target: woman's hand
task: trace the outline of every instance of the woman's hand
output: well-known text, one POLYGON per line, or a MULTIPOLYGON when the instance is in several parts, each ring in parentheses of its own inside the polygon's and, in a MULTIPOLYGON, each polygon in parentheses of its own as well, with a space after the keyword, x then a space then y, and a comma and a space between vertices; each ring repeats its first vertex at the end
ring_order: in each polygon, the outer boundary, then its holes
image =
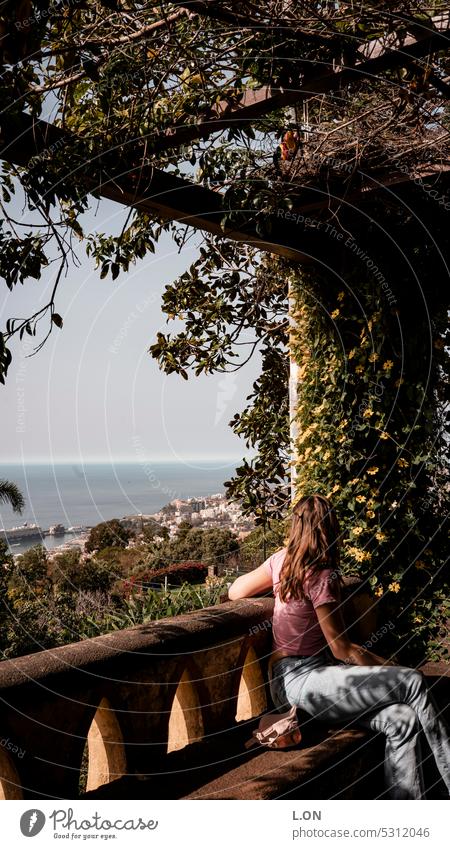
POLYGON ((252 571, 237 578, 229 588, 227 597, 231 600, 236 600, 262 594, 272 588, 272 577, 265 566, 262 565, 252 571))

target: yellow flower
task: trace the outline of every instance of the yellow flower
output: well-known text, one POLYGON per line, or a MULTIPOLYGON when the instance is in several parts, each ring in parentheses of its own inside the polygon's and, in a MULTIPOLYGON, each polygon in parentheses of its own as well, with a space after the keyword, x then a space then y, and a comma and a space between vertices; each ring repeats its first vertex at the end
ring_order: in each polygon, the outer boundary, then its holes
POLYGON ((338 438, 338 442, 341 443, 343 443, 346 439, 346 435, 344 434, 338 438))
POLYGON ((388 371, 390 371, 392 368, 394 364, 392 360, 388 360, 384 362, 383 366, 383 370, 388 371))
POLYGON ((364 529, 360 526, 357 526, 353 528, 353 534, 354 536, 358 536, 362 533, 364 529))
POLYGON ((377 362, 375 361, 379 359, 379 354, 375 352, 372 352, 369 356, 369 362, 377 362))
POLYGON ((383 595, 383 590, 382 586, 379 586, 375 591, 375 595, 379 597, 383 595))
POLYGON ((335 484, 332 490, 333 493, 337 492, 340 488, 340 486, 339 484, 335 484))
POLYGON ((372 475, 374 475, 378 473, 379 469, 379 467, 373 466, 367 470, 367 474, 372 475))
POLYGON ((344 291, 340 291, 337 297, 338 301, 342 301, 343 300, 345 296, 345 292, 344 291))
POLYGON ((359 478, 355 478, 350 481, 350 485, 352 485, 352 486, 358 483, 359 483, 360 479, 359 478))
POLYGON ((311 433, 311 427, 308 427, 301 435, 299 439, 298 440, 298 444, 302 444, 308 437, 311 433))
POLYGON ((416 616, 413 621, 416 623, 421 623, 423 621, 422 617, 418 616, 416 616))
POLYGON ((392 509, 396 509, 399 505, 400 504, 396 501, 393 501, 391 505, 392 509))
POLYGON ((346 428, 348 424, 348 420, 347 419, 343 419, 341 422, 341 427, 346 428))
POLYGON ((357 349, 353 348, 349 353, 348 355, 348 359, 353 359, 357 353, 357 349))
POLYGON ((357 497, 356 495, 356 501, 360 503, 364 503, 366 500, 366 496, 362 495, 358 495, 357 497))
POLYGON ((355 368, 355 372, 359 374, 363 373, 364 371, 364 366, 362 365, 357 365, 355 368))
POLYGON ((376 539, 381 542, 386 540, 387 539, 387 535, 382 531, 380 531, 375 534, 376 539))
POLYGON ((372 510, 368 510, 366 513, 367 517, 370 518, 374 518, 375 516, 375 512, 372 510))
POLYGON ((349 554, 357 560, 357 562, 361 562, 365 559, 365 554, 362 550, 357 548, 358 547, 352 547, 350 548, 349 549, 349 554))
POLYGON ((368 320, 368 326, 367 324, 369 331, 372 331, 373 324, 372 320, 368 320))
POLYGON ((340 311, 339 309, 335 309, 331 314, 331 318, 334 319, 335 319, 340 315, 340 311))
POLYGON ((409 466, 409 462, 405 459, 403 458, 399 458, 397 462, 397 463, 401 468, 405 468, 409 466))
POLYGON ((368 408, 366 408, 363 413, 363 417, 366 418, 370 418, 374 413, 374 411, 372 409, 368 408))
POLYGON ((389 434, 387 432, 383 431, 380 434, 380 439, 385 440, 387 440, 389 438, 389 434))
POLYGON ((396 581, 389 584, 388 589, 389 590, 395 593, 398 593, 400 589, 400 584, 396 581))

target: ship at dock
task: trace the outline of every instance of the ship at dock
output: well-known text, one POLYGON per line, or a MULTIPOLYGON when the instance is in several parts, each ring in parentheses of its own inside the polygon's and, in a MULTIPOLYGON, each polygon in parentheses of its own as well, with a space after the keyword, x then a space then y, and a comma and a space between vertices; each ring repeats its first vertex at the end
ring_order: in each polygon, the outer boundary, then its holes
POLYGON ((61 536, 65 535, 66 531, 65 527, 62 524, 58 523, 50 526, 48 530, 48 535, 53 536, 61 536))
POLYGON ((0 539, 3 539, 7 543, 11 544, 11 542, 19 542, 30 539, 41 539, 44 535, 41 527, 36 524, 32 524, 24 523, 23 525, 14 527, 9 529, 4 529, 0 530, 0 539))

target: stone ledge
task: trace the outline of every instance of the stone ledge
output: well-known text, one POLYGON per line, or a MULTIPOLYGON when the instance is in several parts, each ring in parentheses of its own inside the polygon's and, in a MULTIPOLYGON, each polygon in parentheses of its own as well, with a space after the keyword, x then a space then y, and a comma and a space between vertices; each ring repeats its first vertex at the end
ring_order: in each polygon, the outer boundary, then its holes
MULTIPOLYGON (((359 728, 327 728, 324 724, 310 720, 304 732, 302 744, 297 748, 286 751, 272 751, 257 747, 245 751, 244 744, 258 722, 254 719, 236 726, 215 738, 195 744, 168 757, 166 772, 147 776, 140 780, 134 776, 127 776, 82 797, 112 799, 130 798, 143 799, 261 799, 382 799, 384 792, 383 777, 384 737, 359 728)), ((449 708, 450 665, 431 663, 421 668, 438 705, 444 710, 449 708)), ((427 798, 433 799, 446 798, 445 788, 432 764, 428 762, 425 766, 426 785, 432 789, 427 798)))
MULTIPOLYGON (((337 729, 326 731, 317 722, 308 732, 308 745, 284 752, 258 749, 244 750, 244 742, 250 735, 249 726, 237 728, 232 749, 228 738, 211 745, 199 744, 196 751, 190 751, 188 760, 180 753, 168 759, 166 772, 139 780, 136 776, 128 776, 83 795, 82 799, 239 799, 244 799, 309 798, 367 798, 366 778, 371 766, 377 777, 375 782, 381 793, 379 758, 379 744, 374 743, 378 736, 364 730, 337 729)), ((195 744, 188 749, 195 750, 195 744)))
POLYGON ((224 799, 331 798, 361 798, 361 773, 365 775, 370 766, 377 768, 376 755, 379 748, 374 742, 374 736, 362 730, 337 730, 329 733, 325 739, 307 748, 281 752, 266 750, 259 753, 255 759, 229 771, 223 778, 205 784, 201 789, 182 797, 188 799, 224 799))
MULTIPOLYGON (((272 752, 261 749, 245 750, 244 746, 260 714, 271 708, 266 662, 270 653, 273 600, 263 597, 231 602, 0 663, 0 723, 2 734, 26 751, 26 757, 0 750, 0 798, 75 798, 78 793, 78 773, 88 741, 88 785, 93 793, 111 798, 203 798, 227 798, 235 786, 242 788, 240 798, 287 798, 300 791, 314 798, 349 797, 372 798, 373 788, 364 785, 368 757, 376 775, 376 749, 372 744, 374 735, 362 729, 336 726, 331 730, 316 723, 315 737, 311 718, 305 726, 302 748, 288 752, 272 752), (51 752, 58 752, 58 758, 48 758, 51 752)), ((353 580, 346 588, 347 622, 356 628, 355 640, 362 643, 370 635, 374 609, 369 595, 353 580)), ((436 701, 448 710, 449 666, 429 663, 424 669, 436 701)))
POLYGON ((273 599, 255 598, 208 607, 185 614, 166 618, 120 631, 116 631, 96 637, 0 662, 0 691, 41 681, 50 676, 61 674, 68 676, 75 670, 88 670, 106 662, 127 664, 127 659, 147 657, 154 661, 185 653, 187 639, 190 654, 209 648, 216 643, 224 645, 259 623, 272 618, 273 599))

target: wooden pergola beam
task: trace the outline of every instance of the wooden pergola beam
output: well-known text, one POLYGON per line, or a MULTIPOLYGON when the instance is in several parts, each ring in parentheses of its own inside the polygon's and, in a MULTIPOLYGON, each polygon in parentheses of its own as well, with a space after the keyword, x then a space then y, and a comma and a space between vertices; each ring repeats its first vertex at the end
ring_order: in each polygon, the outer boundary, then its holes
MULTIPOLYGON (((170 0, 171 5, 197 14, 218 21, 254 31, 265 31, 270 27, 286 33, 288 37, 295 38, 303 37, 307 40, 314 40, 324 45, 340 34, 337 30, 330 33, 304 33, 301 27, 296 27, 292 20, 280 20, 256 21, 234 9, 232 2, 227 3, 227 8, 218 0, 170 0)), ((387 49, 400 49, 418 40, 417 31, 422 29, 423 33, 419 39, 430 37, 430 26, 417 20, 407 21, 404 16, 400 22, 407 29, 414 30, 415 34, 402 39, 394 32, 389 32, 385 38, 374 39, 361 45, 359 52, 364 59, 375 58, 387 49)), ((444 12, 430 18, 430 23, 437 31, 441 31, 447 27, 450 13, 444 12)))
MULTIPOLYGON (((373 77, 384 71, 397 68, 423 57, 432 49, 445 48, 450 49, 450 12, 433 18, 434 31, 423 27, 423 34, 400 38, 394 33, 386 38, 371 41, 361 47, 359 53, 362 58, 354 66, 326 69, 320 74, 312 73, 304 78, 300 88, 290 89, 267 86, 257 90, 247 90, 237 104, 223 101, 211 109, 211 115, 196 123, 172 128, 159 136, 148 135, 152 153, 156 154, 197 140, 204 139, 215 133, 231 127, 242 128, 278 109, 300 103, 316 95, 337 89, 345 83, 373 77)), ((199 11, 202 6, 201 14, 213 15, 214 4, 174 2, 174 5, 199 11)), ((437 86, 445 97, 449 87, 437 86)))
MULTIPOLYGON (((309 261, 309 245, 302 250, 299 241, 299 228, 294 225, 286 227, 285 223, 276 221, 269 240, 259 234, 250 213, 248 222, 241 226, 223 228, 222 221, 227 209, 220 193, 151 166, 140 166, 112 176, 107 176, 99 164, 99 179, 83 178, 87 192, 152 214, 165 219, 170 219, 216 235, 220 235, 299 261, 309 261)), ((0 159, 19 166, 26 166, 33 160, 51 158, 52 151, 59 150, 70 140, 70 136, 61 129, 43 121, 33 119, 24 113, 9 123, 5 115, 0 116, 0 159)), ((68 176, 74 175, 68 162, 68 176)))
MULTIPOLYGON (((319 230, 309 229, 307 236, 298 222, 276 212, 272 215, 270 235, 263 236, 258 230, 250 209, 247 221, 241 225, 223 228, 223 217, 228 210, 220 193, 151 166, 140 167, 106 177, 99 163, 99 175, 97 179, 85 179, 86 191, 96 196, 110 199, 121 204, 145 211, 165 219, 171 219, 215 235, 220 235, 296 261, 308 262, 321 253, 323 238, 319 230)), ((0 158, 13 164, 27 167, 31 160, 51 158, 52 151, 59 150, 71 139, 62 129, 24 114, 8 122, 6 115, 0 116, 0 158)), ((295 209, 296 215, 317 216, 321 211, 330 207, 330 203, 355 205, 374 192, 386 187, 450 175, 450 162, 442 165, 431 164, 411 172, 398 172, 381 178, 378 185, 375 176, 372 186, 354 191, 344 198, 335 199, 320 194, 318 201, 311 201, 312 188, 304 187, 310 198, 295 209)), ((68 162, 68 176, 72 172, 68 162)))
MULTIPOLYGON (((171 128, 158 135, 152 133, 145 137, 153 155, 207 138, 213 134, 233 127, 242 128, 278 109, 298 104, 318 94, 334 90, 349 81, 372 77, 387 69, 399 67, 408 62, 420 59, 433 48, 444 47, 450 48, 450 12, 432 18, 434 30, 423 27, 421 33, 400 38, 394 32, 383 39, 372 40, 362 45, 359 50, 360 61, 350 67, 326 68, 319 74, 313 72, 306 76, 300 87, 294 89, 278 88, 267 86, 257 90, 246 90, 238 100, 225 100, 211 107, 210 114, 194 124, 185 124, 171 128)), ((236 17, 236 12, 226 11, 215 2, 180 2, 173 0, 172 5, 229 22, 236 17)), ((433 82, 445 97, 449 87, 437 84, 433 77, 433 82)))
MULTIPOLYGON (((210 114, 194 124, 185 124, 171 128, 158 135, 150 134, 145 137, 152 155, 174 149, 197 140, 205 139, 217 132, 234 127, 242 128, 278 109, 298 104, 318 94, 331 91, 350 81, 376 76, 381 72, 421 58, 432 49, 450 47, 450 11, 432 18, 433 30, 415 23, 416 34, 400 37, 394 32, 381 39, 373 40, 361 45, 358 53, 360 60, 352 67, 326 68, 319 74, 313 72, 304 78, 301 87, 293 89, 283 89, 267 86, 257 90, 247 90, 237 102, 225 100, 211 107, 210 114)), ((229 23, 236 20, 237 13, 211 0, 194 0, 187 2, 172 0, 172 5, 229 23)), ((444 84, 439 85, 439 78, 434 74, 432 82, 444 96, 448 96, 449 87, 444 84)))

